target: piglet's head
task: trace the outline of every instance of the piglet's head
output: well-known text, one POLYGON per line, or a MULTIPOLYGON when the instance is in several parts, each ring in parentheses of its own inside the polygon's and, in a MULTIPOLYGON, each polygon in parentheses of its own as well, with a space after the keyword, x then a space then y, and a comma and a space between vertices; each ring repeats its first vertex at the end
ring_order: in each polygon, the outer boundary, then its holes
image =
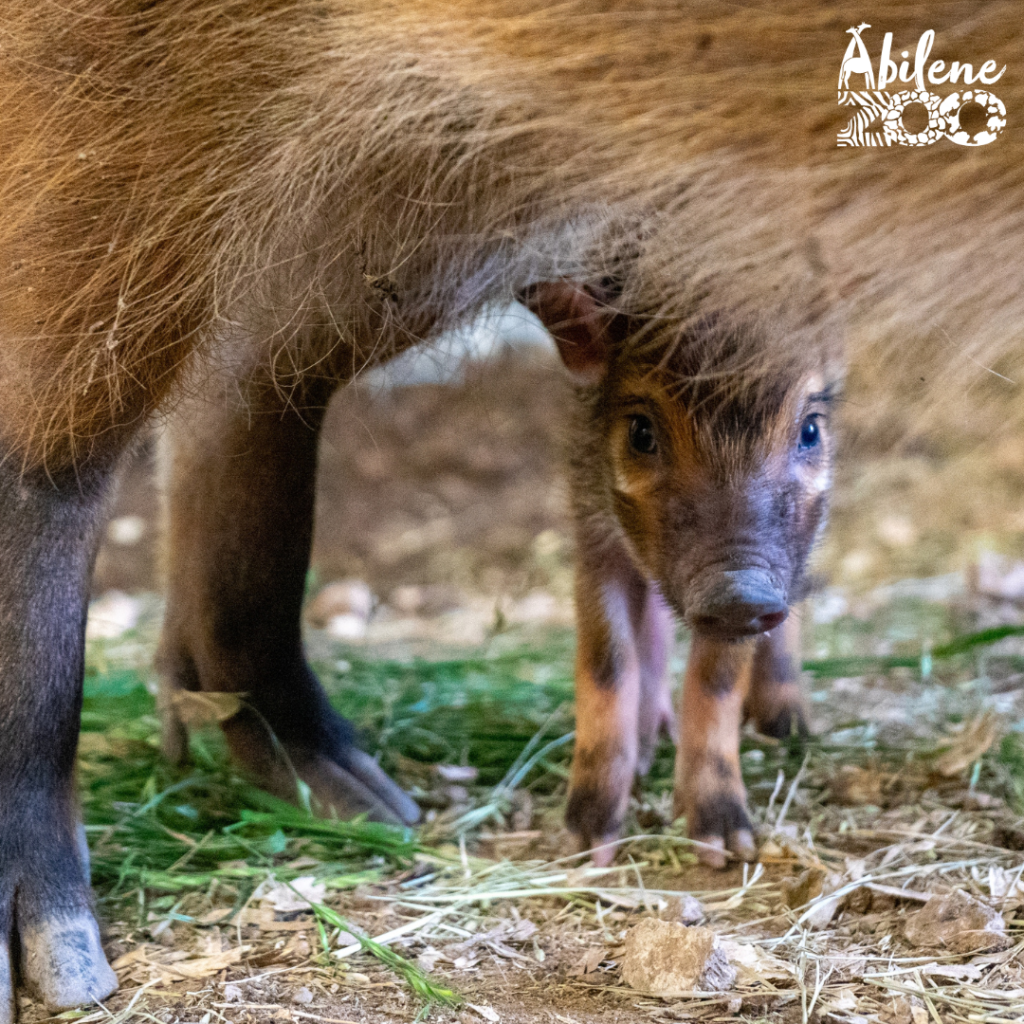
POLYGON ((531 288, 524 299, 549 330, 581 396, 579 436, 574 436, 575 497, 582 525, 579 544, 601 543, 601 536, 588 537, 586 524, 609 514, 616 520, 636 563, 694 631, 721 639, 738 639, 771 630, 785 620, 791 604, 805 596, 805 564, 826 519, 833 453, 829 410, 838 385, 833 359, 824 346, 798 344, 767 327, 711 317, 687 327, 667 320, 632 316, 616 309, 605 290, 551 281, 531 288))

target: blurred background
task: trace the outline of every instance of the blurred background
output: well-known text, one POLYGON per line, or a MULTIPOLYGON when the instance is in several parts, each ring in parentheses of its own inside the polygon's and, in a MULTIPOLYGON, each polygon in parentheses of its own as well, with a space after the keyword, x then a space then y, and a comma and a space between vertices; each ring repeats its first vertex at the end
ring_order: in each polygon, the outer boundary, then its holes
MULTIPOLYGON (((310 596, 329 591, 307 608, 312 626, 328 627, 339 640, 479 642, 501 623, 571 623, 571 546, 561 465, 562 425, 571 395, 552 343, 537 320, 521 306, 495 312, 475 327, 372 372, 336 395, 324 430, 310 596)), ((1024 449, 1015 385, 996 374, 979 374, 973 389, 950 389, 940 402, 922 402, 891 387, 892 365, 889 361, 853 366, 838 416, 840 446, 830 526, 814 560, 820 593, 811 601, 818 621, 870 612, 894 582, 933 601, 969 600, 982 625, 1015 620, 1024 597, 1024 485, 1024 449)), ((160 591, 160 506, 152 438, 125 475, 97 564, 94 585, 94 631, 105 614, 115 630, 139 613, 140 596, 160 591)))

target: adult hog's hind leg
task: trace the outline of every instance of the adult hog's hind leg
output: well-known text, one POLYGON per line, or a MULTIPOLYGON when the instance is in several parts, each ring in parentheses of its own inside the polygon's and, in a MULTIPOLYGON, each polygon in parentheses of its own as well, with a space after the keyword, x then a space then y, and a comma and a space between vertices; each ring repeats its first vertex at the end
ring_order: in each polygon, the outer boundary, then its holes
POLYGON ((739 742, 745 702, 749 691, 756 647, 755 640, 727 641, 694 634, 684 682, 680 718, 681 737, 677 751, 674 794, 675 816, 686 815, 689 836, 699 844, 694 851, 709 866, 724 867, 730 853, 744 860, 754 860, 757 853, 739 764, 739 742))
POLYGON ((93 911, 80 836, 73 773, 81 704, 85 620, 90 572, 98 530, 104 515, 108 470, 85 469, 56 476, 39 472, 22 476, 20 459, 0 457, 0 842, 0 1024, 7 1024, 15 1018, 14 980, 18 977, 55 1012, 103 999, 116 989, 117 981, 104 956, 93 911))
POLYGON ((251 390, 249 403, 226 397, 195 401, 180 410, 168 432, 168 605, 159 657, 166 750, 183 752, 186 738, 181 719, 182 690, 241 694, 242 709, 222 723, 233 758, 260 785, 283 798, 296 799, 300 779, 310 787, 316 809, 345 818, 365 813, 373 820, 413 824, 420 814, 417 805, 355 744, 352 726, 332 709, 302 650, 300 616, 312 537, 317 441, 329 389, 301 409, 288 402, 269 385, 251 390))
POLYGON ((757 639, 750 692, 747 699, 746 713, 761 734, 781 740, 806 738, 808 734, 806 704, 800 681, 800 619, 798 609, 792 608, 785 622, 757 639))

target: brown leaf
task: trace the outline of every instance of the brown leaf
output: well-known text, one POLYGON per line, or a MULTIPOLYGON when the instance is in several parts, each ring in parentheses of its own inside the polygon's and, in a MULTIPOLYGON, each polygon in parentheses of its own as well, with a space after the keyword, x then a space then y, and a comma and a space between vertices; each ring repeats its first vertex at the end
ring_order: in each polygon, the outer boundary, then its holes
POLYGON ((160 970, 189 979, 202 979, 213 975, 240 961, 252 947, 246 946, 241 946, 211 956, 170 964, 159 964, 160 970))
POLYGON ((246 693, 190 691, 182 689, 175 692, 170 698, 173 707, 182 723, 187 726, 196 726, 221 723, 231 718, 241 710, 246 693))
POLYGON ((119 971, 133 964, 146 961, 146 946, 139 946, 134 949, 124 954, 115 960, 111 965, 113 970, 119 971))
POLYGON ((965 724, 948 749, 935 760, 934 768, 941 775, 948 778, 957 776, 980 758, 993 745, 999 734, 999 722, 997 716, 991 711, 986 711, 965 724))
POLYGON ((606 952, 603 947, 589 950, 571 967, 568 973, 570 977, 577 977, 592 973, 598 970, 599 965, 606 957, 606 952))

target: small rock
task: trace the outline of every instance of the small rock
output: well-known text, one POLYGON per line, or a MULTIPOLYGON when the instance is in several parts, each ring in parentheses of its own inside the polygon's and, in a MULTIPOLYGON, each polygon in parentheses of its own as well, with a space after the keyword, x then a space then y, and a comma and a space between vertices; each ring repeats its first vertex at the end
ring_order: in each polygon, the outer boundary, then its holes
POLYGON ((108 541, 116 546, 134 546, 143 538, 147 530, 146 520, 136 515, 127 515, 114 518, 108 524, 106 534, 108 541))
POLYGON ((1005 949, 1011 944, 1003 919, 997 912, 963 891, 957 890, 945 895, 934 894, 922 909, 908 918, 905 925, 905 937, 914 946, 945 949, 960 954, 965 954, 1005 949))
POLYGON ((374 597, 368 585, 360 580, 346 580, 331 583, 322 588, 306 609, 306 619, 316 628, 327 628, 332 619, 350 616, 365 623, 370 619, 374 605, 374 597))
POLYGON ((433 767, 437 775, 446 782, 455 783, 471 783, 476 781, 479 773, 475 766, 438 764, 433 767))
POLYGON ((969 791, 964 795, 962 805, 965 810, 990 810, 997 809, 1003 806, 1004 801, 997 797, 987 793, 975 791, 969 791))
POLYGON ((299 1005, 309 1005, 313 1000, 314 996, 308 987, 302 986, 293 993, 291 999, 292 1002, 299 1005))
POLYGON ((138 625, 142 612, 142 604, 139 599, 115 590, 108 592, 90 603, 86 631, 86 639, 115 639, 138 625))
POLYGON ((676 922, 686 925, 693 925, 699 923, 704 918, 704 910, 702 904, 690 894, 684 893, 671 897, 667 901, 665 909, 660 913, 663 920, 676 922))
POLYGON ((512 794, 509 821, 511 830, 515 832, 522 832, 530 829, 533 818, 533 801, 531 793, 524 789, 518 789, 512 794))
POLYGON ((908 547, 916 541, 918 534, 917 529, 911 519, 902 515, 887 515, 880 519, 876 526, 876 532, 880 540, 885 544, 891 547, 898 548, 908 547))
POLYGON ((627 932, 622 963, 622 978, 630 987, 655 996, 676 997, 692 991, 721 991, 730 988, 735 982, 736 972, 723 952, 717 948, 715 934, 710 928, 689 926, 647 917, 627 932))
POLYGON ((469 793, 465 786, 455 784, 451 784, 444 787, 441 791, 441 795, 446 802, 446 806, 456 806, 461 805, 467 802, 469 798, 469 793))
POLYGON ((441 584, 431 584, 420 586, 401 586, 392 591, 388 599, 388 604, 402 615, 432 618, 462 607, 465 602, 465 596, 457 588, 441 584))
POLYGON ((223 992, 223 997, 224 1001, 229 1003, 242 1002, 244 997, 242 990, 238 985, 229 983, 224 985, 223 992))
POLYGON ((328 635, 334 639, 344 641, 354 641, 363 639, 367 632, 368 623, 366 619, 353 614, 344 614, 331 617, 326 624, 325 629, 328 635))
POLYGON ((1024 601, 1024 562, 1003 556, 991 551, 982 551, 977 563, 969 573, 969 585, 974 592, 982 596, 1015 602, 1024 601))

